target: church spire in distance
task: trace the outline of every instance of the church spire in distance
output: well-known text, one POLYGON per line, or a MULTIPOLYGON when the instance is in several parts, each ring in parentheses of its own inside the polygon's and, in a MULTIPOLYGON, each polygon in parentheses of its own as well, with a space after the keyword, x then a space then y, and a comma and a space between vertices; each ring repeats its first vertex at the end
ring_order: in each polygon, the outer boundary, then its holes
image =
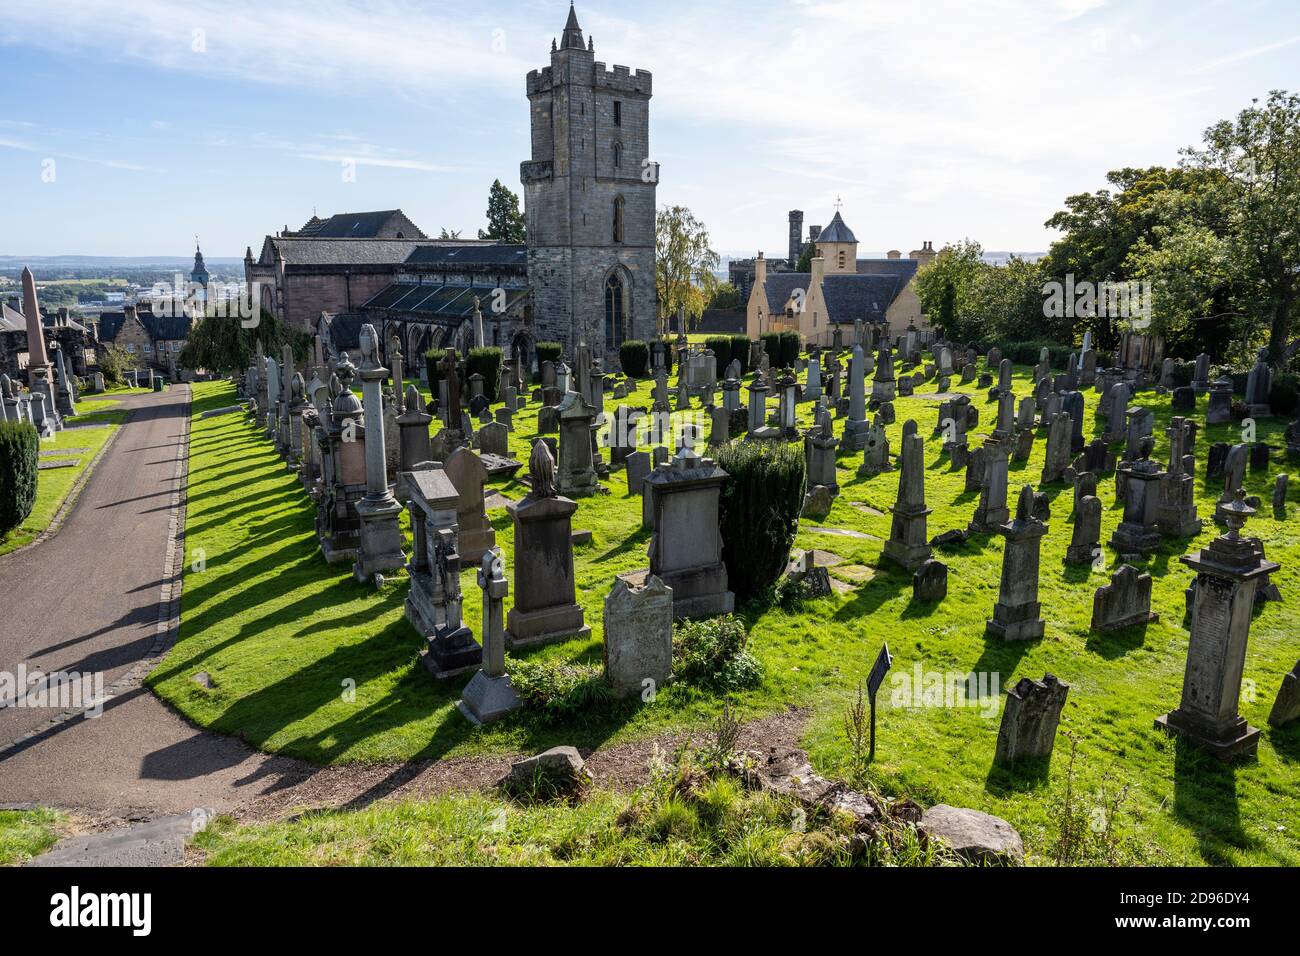
POLYGON ((569 14, 559 45, 561 50, 572 49, 581 50, 585 48, 584 38, 576 17, 576 12, 571 2, 569 14))

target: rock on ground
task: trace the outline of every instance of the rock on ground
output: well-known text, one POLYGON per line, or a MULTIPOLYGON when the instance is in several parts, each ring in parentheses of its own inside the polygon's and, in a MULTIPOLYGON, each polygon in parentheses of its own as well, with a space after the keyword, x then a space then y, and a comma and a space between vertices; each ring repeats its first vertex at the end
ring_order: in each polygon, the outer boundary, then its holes
POLYGON ((1003 819, 980 811, 938 804, 923 812, 920 827, 928 837, 941 840, 960 856, 972 863, 988 863, 1019 864, 1023 862, 1023 844, 1019 833, 1003 819))

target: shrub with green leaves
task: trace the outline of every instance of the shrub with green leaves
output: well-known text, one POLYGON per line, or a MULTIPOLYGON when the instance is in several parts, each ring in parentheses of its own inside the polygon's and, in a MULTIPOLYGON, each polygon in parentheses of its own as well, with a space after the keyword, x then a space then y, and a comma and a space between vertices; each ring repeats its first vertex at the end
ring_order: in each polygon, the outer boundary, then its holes
POLYGON ((0 539, 19 527, 31 513, 36 500, 39 460, 39 436, 35 427, 28 422, 0 421, 0 539))
POLYGON ((563 355, 563 346, 560 342, 546 341, 536 343, 535 351, 539 370, 543 362, 550 361, 557 364, 561 359, 563 355))
POLYGON ((674 671, 677 678, 686 683, 716 691, 733 691, 757 686, 762 680, 762 666, 747 649, 748 636, 743 623, 732 615, 696 621, 685 621, 675 625, 673 643, 674 671))
POLYGON ((799 333, 793 330, 789 330, 779 333, 779 352, 780 358, 779 367, 786 368, 792 368, 800 352, 801 344, 799 333))
POLYGON ((742 376, 748 373, 751 341, 746 335, 732 335, 731 340, 731 347, 730 360, 738 360, 742 376))
POLYGON ((717 379, 724 379, 726 366, 731 362, 732 337, 724 335, 712 335, 705 338, 705 347, 714 353, 717 379))
POLYGON ((439 393, 439 383, 441 379, 441 372, 440 363, 445 352, 440 349, 432 349, 424 353, 424 357, 427 377, 432 397, 437 400, 439 393))
POLYGON ((497 401, 503 355, 502 349, 493 345, 470 349, 466 364, 467 377, 477 373, 483 376, 484 394, 491 403, 497 401))
POLYGON ((749 598, 762 593, 776 581, 787 565, 806 491, 806 463, 801 447, 794 443, 733 441, 719 449, 717 463, 730 476, 723 486, 720 499, 720 528, 723 544, 723 560, 727 568, 730 587, 739 598, 749 598))
POLYGON ((664 336, 662 340, 665 346, 665 365, 666 371, 670 376, 673 370, 674 358, 674 353, 673 349, 674 343, 674 336, 664 336))
POLYGON ((649 362, 649 347, 645 341, 632 339, 624 341, 620 346, 619 353, 620 366, 624 374, 630 378, 641 378, 645 377, 649 362))
POLYGON ((603 670, 599 666, 518 659, 512 659, 507 667, 511 683, 524 705, 550 720, 575 716, 603 706, 614 700, 613 693, 603 679, 603 670))
POLYGON ((767 332, 761 334, 760 339, 763 344, 764 350, 767 355, 770 365, 779 369, 780 365, 781 348, 779 332, 767 332))

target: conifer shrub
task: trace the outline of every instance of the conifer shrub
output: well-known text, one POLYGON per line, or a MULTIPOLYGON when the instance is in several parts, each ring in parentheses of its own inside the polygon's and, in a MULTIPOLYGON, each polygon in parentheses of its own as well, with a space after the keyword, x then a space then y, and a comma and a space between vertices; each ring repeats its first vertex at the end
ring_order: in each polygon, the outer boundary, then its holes
POLYGON ((720 528, 723 544, 723 560, 727 568, 730 588, 741 599, 751 598, 764 592, 775 583, 787 565, 806 489, 806 466, 802 449, 798 444, 734 441, 720 448, 717 458, 718 464, 731 477, 723 486, 720 498, 720 528))
POLYGON ((537 358, 538 368, 540 369, 543 362, 550 361, 557 364, 561 359, 563 355, 563 347, 561 343, 550 341, 537 343, 535 350, 537 358))
POLYGON ((497 401, 503 355, 502 349, 494 346, 471 348, 466 363, 466 378, 476 373, 483 376, 484 394, 491 403, 497 401))
POLYGON ((746 335, 732 335, 731 340, 731 351, 730 360, 738 360, 742 376, 749 371, 749 362, 751 341, 746 335))
POLYGON ((37 488, 39 453, 39 436, 35 427, 28 422, 0 421, 0 538, 4 537, 22 524, 32 512, 35 502, 37 488))
POLYGON ((801 343, 799 333, 793 330, 789 330, 779 333, 779 354, 780 358, 779 367, 792 369, 799 354, 801 343))
POLYGON ((713 335, 707 337, 705 341, 705 347, 714 353, 717 379, 722 380, 725 376, 725 370, 732 358, 732 337, 725 335, 713 335))
POLYGON ((632 378, 645 378, 649 363, 649 345, 643 340, 632 339, 624 341, 620 346, 619 353, 620 366, 625 376, 632 378))

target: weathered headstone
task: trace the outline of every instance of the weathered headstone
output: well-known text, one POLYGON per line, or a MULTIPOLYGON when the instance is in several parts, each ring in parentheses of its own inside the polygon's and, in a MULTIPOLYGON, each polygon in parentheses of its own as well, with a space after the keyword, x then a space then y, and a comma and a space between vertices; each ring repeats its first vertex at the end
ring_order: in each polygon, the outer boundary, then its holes
POLYGON ((1149 574, 1141 573, 1131 565, 1123 564, 1112 575, 1110 583, 1097 589, 1094 596, 1091 630, 1096 633, 1103 633, 1134 625, 1154 621, 1159 617, 1151 612, 1152 579, 1149 574))
POLYGON ((1280 728, 1300 719, 1300 661, 1285 675, 1268 719, 1270 726, 1280 728))
POLYGON ((1008 690, 996 747, 994 763, 1002 767, 1010 767, 1025 759, 1050 759, 1061 714, 1070 688, 1049 673, 1040 681, 1025 677, 1008 690))
POLYGON ((1100 550, 1100 541, 1102 506, 1100 500, 1093 495, 1081 497, 1075 509, 1071 542, 1067 549, 1065 562, 1074 565, 1091 565, 1100 550))
POLYGON ((510 588, 504 574, 504 564, 500 551, 493 549, 483 554, 477 574, 477 582, 482 594, 482 664, 467 685, 457 706, 461 713, 476 725, 492 722, 505 716, 521 704, 505 671, 504 602, 510 588))
POLYGON ((1041 607, 1038 598, 1041 539, 1047 532, 1046 524, 1034 516, 1034 488, 1026 484, 1020 491, 1015 519, 997 529, 1006 539, 1004 550, 999 597, 992 616, 985 625, 989 633, 1014 641, 1035 639, 1044 636, 1044 622, 1040 616, 1041 607))
POLYGON ((652 573, 639 585, 618 576, 604 602, 604 678, 618 696, 641 695, 643 699, 652 700, 655 693, 671 679, 673 659, 673 591, 652 573))
POLYGON ((922 563, 913 576, 913 601, 929 603, 943 600, 946 596, 948 572, 947 565, 937 559, 929 558, 922 563))
POLYGON ((913 419, 904 422, 900 455, 900 474, 897 500, 892 507, 891 533, 883 548, 883 555, 909 571, 915 571, 932 553, 927 538, 927 519, 932 509, 926 508, 924 481, 924 441, 917 432, 917 424, 913 419))

